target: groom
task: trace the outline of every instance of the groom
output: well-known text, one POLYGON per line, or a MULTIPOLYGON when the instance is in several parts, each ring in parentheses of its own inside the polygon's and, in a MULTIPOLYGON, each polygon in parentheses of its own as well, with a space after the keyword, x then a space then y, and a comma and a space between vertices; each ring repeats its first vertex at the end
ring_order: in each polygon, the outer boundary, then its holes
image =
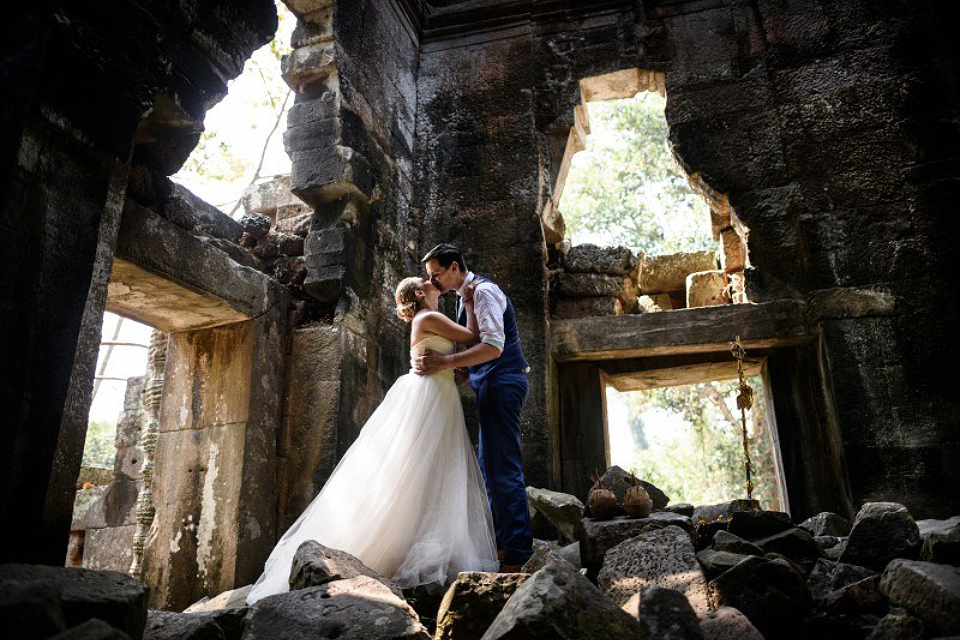
MULTIPOLYGON (((526 375, 530 369, 523 355, 513 305, 496 283, 467 271, 460 249, 443 242, 430 250, 421 261, 434 285, 444 292, 455 290, 462 299, 469 286, 473 291, 474 307, 481 341, 462 352, 445 356, 429 351, 414 361, 415 372, 426 375, 445 369, 468 368, 470 383, 476 393, 480 420, 479 443, 479 463, 490 500, 502 572, 517 572, 532 553, 532 539, 520 448, 520 414, 528 389, 526 375)), ((457 322, 466 326, 466 312, 458 299, 457 322)))

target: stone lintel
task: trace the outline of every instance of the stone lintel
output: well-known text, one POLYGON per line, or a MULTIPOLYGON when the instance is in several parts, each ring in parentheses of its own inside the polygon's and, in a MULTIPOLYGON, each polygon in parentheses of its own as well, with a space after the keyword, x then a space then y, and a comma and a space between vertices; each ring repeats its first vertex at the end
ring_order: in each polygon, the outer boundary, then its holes
MULTIPOLYGON (((619 392, 642 390, 656 388, 688 385, 702 382, 734 379, 738 378, 737 362, 731 357, 730 361, 686 365, 618 374, 606 374, 605 379, 619 392)), ((745 372, 748 377, 760 375, 762 368, 762 362, 745 363, 745 372)))
POLYGON ((729 350, 730 341, 739 335, 746 350, 810 343, 814 337, 804 320, 804 304, 796 301, 779 301, 761 304, 727 305, 663 312, 552 321, 552 353, 558 361, 609 359, 729 350))
POLYGON ((151 211, 128 201, 124 210, 108 293, 107 309, 140 320, 166 332, 190 330, 237 322, 261 315, 280 300, 282 286, 257 270, 238 264, 222 251, 192 235, 151 211))

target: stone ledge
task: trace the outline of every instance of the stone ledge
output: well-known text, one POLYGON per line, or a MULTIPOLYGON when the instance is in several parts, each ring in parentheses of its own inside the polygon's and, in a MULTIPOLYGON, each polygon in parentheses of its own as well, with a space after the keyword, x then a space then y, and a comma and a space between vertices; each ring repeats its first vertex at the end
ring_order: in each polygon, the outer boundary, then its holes
POLYGON ((761 304, 725 305, 633 315, 610 316, 552 321, 551 351, 558 361, 622 358, 729 350, 729 342, 739 335, 746 350, 810 343, 815 337, 804 321, 804 303, 795 301, 780 301, 761 304))

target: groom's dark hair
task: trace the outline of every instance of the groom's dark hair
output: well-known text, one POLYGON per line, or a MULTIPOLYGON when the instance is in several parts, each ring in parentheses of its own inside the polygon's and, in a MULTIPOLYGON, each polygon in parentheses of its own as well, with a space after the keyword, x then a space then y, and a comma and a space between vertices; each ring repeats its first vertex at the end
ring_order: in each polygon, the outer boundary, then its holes
POLYGON ((440 243, 432 249, 422 258, 421 263, 424 264, 428 261, 436 259, 440 266, 446 269, 450 267, 453 262, 457 262, 462 272, 467 273, 467 268, 464 262, 461 251, 456 247, 447 243, 440 243))

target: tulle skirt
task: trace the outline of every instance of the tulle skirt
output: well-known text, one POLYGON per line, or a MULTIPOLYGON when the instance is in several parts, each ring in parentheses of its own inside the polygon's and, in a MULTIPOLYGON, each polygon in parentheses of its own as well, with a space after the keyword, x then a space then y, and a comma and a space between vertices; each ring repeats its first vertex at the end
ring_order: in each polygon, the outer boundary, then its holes
POLYGON ((308 539, 353 554, 369 567, 394 581, 401 588, 449 583, 462 571, 496 571, 498 567, 494 529, 481 473, 466 430, 460 399, 451 371, 429 376, 407 374, 398 379, 333 472, 323 489, 281 539, 266 562, 265 569, 248 596, 247 603, 287 590, 293 556, 300 544, 308 539))

